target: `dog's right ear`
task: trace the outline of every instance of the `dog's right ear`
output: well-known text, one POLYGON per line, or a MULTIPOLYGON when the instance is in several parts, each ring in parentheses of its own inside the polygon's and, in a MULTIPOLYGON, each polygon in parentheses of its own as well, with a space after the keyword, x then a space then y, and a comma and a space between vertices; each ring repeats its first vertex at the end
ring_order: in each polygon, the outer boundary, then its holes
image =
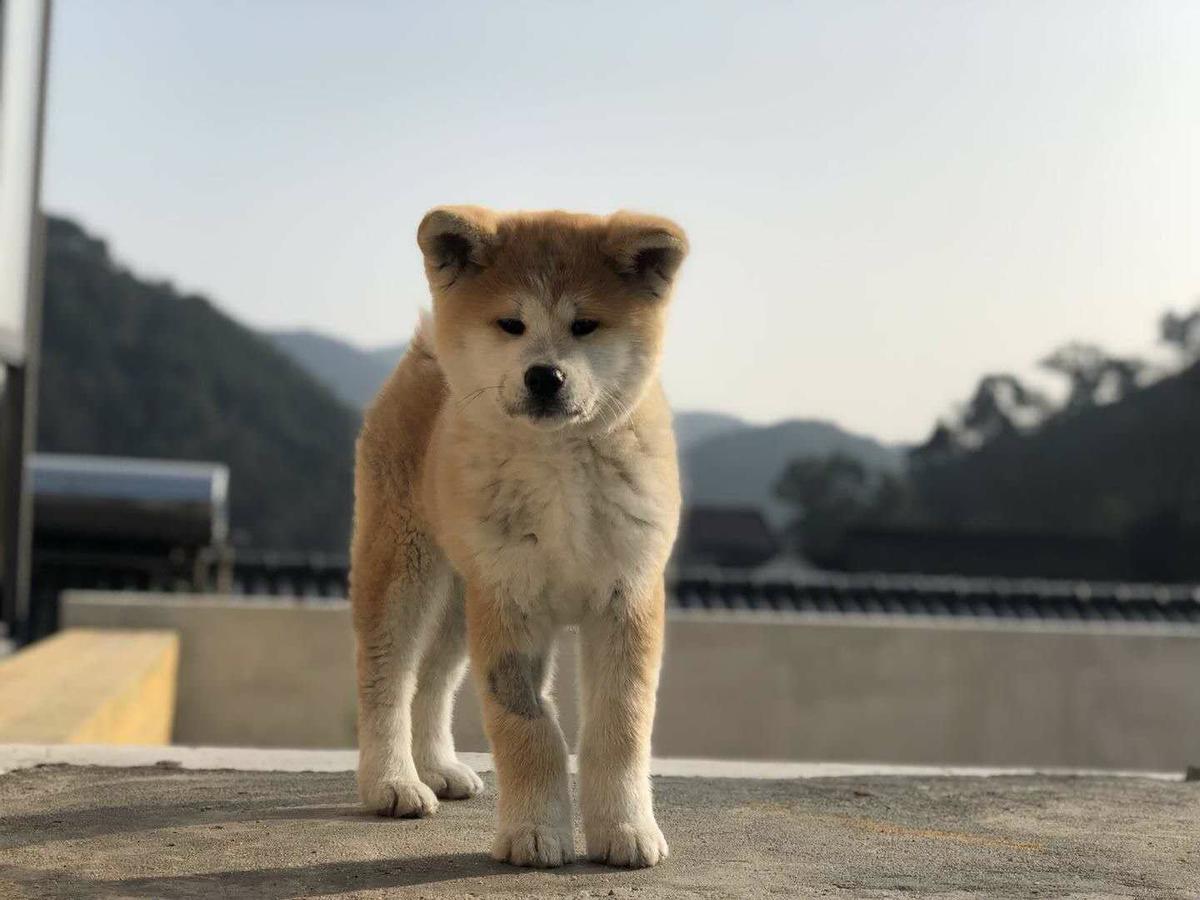
POLYGON ((449 288, 461 278, 471 276, 486 267, 491 261, 497 234, 497 215, 484 207, 468 206, 445 206, 432 209, 423 218, 418 228, 417 240, 424 257, 427 276, 431 287, 439 290, 449 288))
POLYGON ((671 220, 661 217, 622 211, 612 215, 609 219, 604 249, 620 276, 646 295, 660 300, 669 293, 676 274, 688 251, 688 241, 683 229, 671 220))

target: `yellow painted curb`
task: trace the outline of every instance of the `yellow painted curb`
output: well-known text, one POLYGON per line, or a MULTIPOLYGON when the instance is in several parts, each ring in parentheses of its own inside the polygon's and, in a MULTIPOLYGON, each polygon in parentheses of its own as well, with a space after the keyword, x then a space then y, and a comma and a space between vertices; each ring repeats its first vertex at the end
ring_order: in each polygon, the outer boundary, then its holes
POLYGON ((174 715, 179 648, 179 637, 171 631, 99 629, 68 629, 0 661, 0 742, 21 743, 169 744, 174 715))

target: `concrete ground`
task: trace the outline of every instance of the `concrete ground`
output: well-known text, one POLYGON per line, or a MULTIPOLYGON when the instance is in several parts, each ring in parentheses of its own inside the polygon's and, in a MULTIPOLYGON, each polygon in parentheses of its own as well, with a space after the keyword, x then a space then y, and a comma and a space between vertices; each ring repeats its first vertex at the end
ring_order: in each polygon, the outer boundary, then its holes
POLYGON ((470 801, 445 803, 436 817, 423 821, 388 820, 362 814, 355 806, 353 774, 346 772, 277 772, 187 769, 171 764, 118 768, 47 765, 0 774, 0 898, 131 898, 456 897, 499 898, 540 896, 653 898, 696 897, 1084 897, 1200 898, 1200 783, 1124 777, 1015 775, 987 777, 861 774, 839 777, 778 779, 665 776, 654 778, 660 822, 672 846, 672 857, 656 869, 630 872, 582 863, 554 871, 524 871, 493 862, 486 853, 492 833, 494 779, 487 775, 488 794, 470 801))

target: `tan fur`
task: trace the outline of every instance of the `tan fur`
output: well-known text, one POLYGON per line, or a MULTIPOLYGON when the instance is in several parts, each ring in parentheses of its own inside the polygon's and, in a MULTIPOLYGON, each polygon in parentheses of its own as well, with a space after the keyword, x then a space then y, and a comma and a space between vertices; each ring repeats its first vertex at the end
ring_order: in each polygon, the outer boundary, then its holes
POLYGON ((367 414, 358 444, 351 593, 358 646, 360 789, 365 805, 386 816, 425 816, 443 799, 472 796, 482 783, 455 755, 450 730, 453 697, 469 654, 499 775, 497 857, 521 865, 556 866, 574 859, 566 741, 558 725, 551 693, 554 645, 563 626, 578 625, 584 719, 579 738, 580 803, 589 858, 617 865, 654 866, 668 851, 652 812, 649 775, 650 740, 664 623, 663 570, 678 526, 679 490, 669 412, 657 378, 670 284, 688 246, 682 231, 666 219, 623 213, 602 217, 557 212, 500 214, 474 206, 431 210, 418 228, 435 310, 367 414), (522 374, 532 365, 555 365, 566 377, 551 414, 535 408, 522 374), (518 337, 501 332, 500 319, 521 319, 527 331, 518 337), (601 323, 589 336, 572 334, 576 319, 601 323))

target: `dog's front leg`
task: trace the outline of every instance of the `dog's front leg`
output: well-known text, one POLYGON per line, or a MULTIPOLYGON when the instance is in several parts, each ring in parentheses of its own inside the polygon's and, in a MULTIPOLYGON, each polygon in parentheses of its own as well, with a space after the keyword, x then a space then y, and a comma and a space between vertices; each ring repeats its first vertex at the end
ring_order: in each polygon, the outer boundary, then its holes
POLYGON ((650 779, 650 744, 661 655, 665 612, 663 586, 661 582, 637 596, 615 591, 611 609, 589 613, 580 627, 580 644, 584 718, 579 753, 580 800, 588 858, 615 866, 652 867, 668 855, 668 846, 654 818, 650 779))
POLYGON ((492 857, 521 866, 553 867, 574 861, 574 843, 567 769, 567 747, 549 690, 553 660, 553 629, 532 627, 524 616, 501 608, 495 596, 490 592, 468 584, 467 609, 471 665, 480 695, 499 782, 498 827, 492 857))

